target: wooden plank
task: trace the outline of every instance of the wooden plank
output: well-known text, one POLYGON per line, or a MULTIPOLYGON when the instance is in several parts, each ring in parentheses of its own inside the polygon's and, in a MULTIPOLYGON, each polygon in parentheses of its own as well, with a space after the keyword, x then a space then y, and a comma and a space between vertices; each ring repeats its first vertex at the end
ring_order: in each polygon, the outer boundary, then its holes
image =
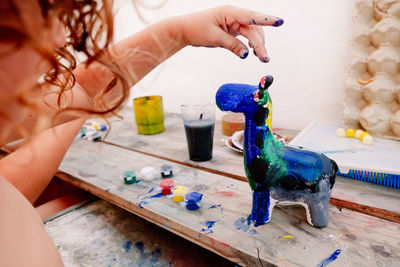
POLYGON ((70 149, 60 167, 63 173, 59 177, 93 193, 137 215, 239 264, 248 265, 270 264, 275 265, 315 266, 328 257, 337 249, 341 249, 341 254, 331 266, 356 265, 372 266, 377 265, 400 265, 399 245, 397 237, 400 233, 399 224, 345 210, 340 211, 333 207, 330 208, 330 224, 322 229, 316 229, 306 223, 304 210, 296 208, 275 209, 270 223, 259 227, 246 223, 251 207, 251 192, 247 183, 163 160, 105 144, 89 142, 84 140, 77 140, 70 149), (168 162, 173 167, 177 184, 185 185, 204 194, 201 210, 189 211, 165 197, 149 198, 155 193, 154 189, 161 181, 141 182, 131 185, 124 185, 120 177, 123 172, 129 169, 139 170, 145 166, 160 166, 168 162), (210 222, 215 222, 210 228, 210 222), (294 237, 286 239, 287 235, 294 237))
POLYGON ((102 200, 98 200, 46 223, 45 229, 57 247, 65 266, 169 266, 181 266, 182 264, 194 266, 233 266, 233 263, 175 235, 122 209, 102 200))
MULTIPOLYGON (((122 112, 124 119, 121 121, 113 121, 111 130, 105 142, 138 152, 203 170, 240 180, 247 181, 245 177, 242 154, 229 149, 225 144, 227 137, 222 135, 221 124, 217 121, 215 126, 213 158, 211 161, 203 162, 196 162, 188 160, 187 147, 183 125, 179 115, 170 113, 166 113, 165 124, 166 131, 157 135, 147 136, 136 134, 136 126, 133 113, 130 108, 125 108, 122 112)), ((400 190, 341 177, 338 176, 332 195, 332 204, 335 205, 396 222, 400 222, 400 190)), ((282 130, 281 134, 293 135, 293 132, 282 130)))

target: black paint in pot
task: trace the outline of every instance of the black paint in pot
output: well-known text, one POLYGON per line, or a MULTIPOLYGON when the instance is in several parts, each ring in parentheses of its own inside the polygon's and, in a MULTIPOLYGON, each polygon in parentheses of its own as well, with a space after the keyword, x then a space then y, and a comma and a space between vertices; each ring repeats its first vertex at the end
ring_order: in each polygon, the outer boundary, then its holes
POLYGON ((206 161, 212 159, 213 140, 214 128, 214 121, 210 120, 196 120, 192 121, 185 121, 184 123, 189 154, 190 160, 197 161, 206 161))

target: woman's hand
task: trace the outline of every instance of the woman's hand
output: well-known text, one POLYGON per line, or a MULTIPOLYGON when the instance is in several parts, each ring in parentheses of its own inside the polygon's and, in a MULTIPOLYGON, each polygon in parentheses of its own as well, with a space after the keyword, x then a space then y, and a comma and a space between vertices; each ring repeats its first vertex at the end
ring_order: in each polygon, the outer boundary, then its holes
POLYGON ((222 47, 232 51, 235 54, 243 59, 247 57, 249 51, 245 44, 235 37, 241 35, 247 38, 249 46, 253 49, 255 55, 263 62, 268 62, 269 60, 265 46, 264 33, 261 26, 281 26, 284 22, 282 19, 272 16, 232 6, 222 6, 200 12, 177 17, 180 29, 183 35, 182 38, 186 45, 212 47, 222 47))

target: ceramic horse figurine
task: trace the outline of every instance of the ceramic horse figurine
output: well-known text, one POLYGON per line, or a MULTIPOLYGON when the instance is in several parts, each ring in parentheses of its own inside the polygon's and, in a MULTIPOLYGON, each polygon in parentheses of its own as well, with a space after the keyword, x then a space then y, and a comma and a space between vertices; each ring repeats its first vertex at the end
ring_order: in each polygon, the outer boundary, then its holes
POLYGON ((271 125, 272 115, 272 102, 267 89, 273 83, 273 76, 263 76, 258 86, 243 84, 226 84, 220 87, 216 95, 216 102, 219 108, 223 111, 242 112, 245 116, 244 145, 244 164, 247 178, 253 193, 253 202, 251 216, 251 220, 258 224, 263 224, 270 221, 273 208, 276 204, 302 204, 306 209, 308 223, 316 227, 323 227, 327 225, 329 219, 328 206, 333 185, 338 168, 335 162, 321 153, 311 151, 298 147, 294 147, 285 145, 274 138, 271 125))

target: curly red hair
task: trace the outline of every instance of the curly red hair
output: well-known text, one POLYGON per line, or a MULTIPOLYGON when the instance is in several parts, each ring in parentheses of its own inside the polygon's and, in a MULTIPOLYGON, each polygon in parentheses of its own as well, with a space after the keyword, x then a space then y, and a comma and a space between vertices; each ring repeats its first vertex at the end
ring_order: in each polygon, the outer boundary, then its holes
MULTIPOLYGON (((0 5, 0 42, 11 43, 17 49, 24 44, 28 44, 47 60, 52 66, 51 70, 44 75, 44 84, 57 86, 59 113, 71 110, 88 112, 102 115, 113 111, 120 106, 127 97, 129 88, 117 64, 114 63, 108 53, 108 48, 112 41, 113 35, 113 25, 112 0, 37 0, 41 15, 45 24, 52 24, 51 19, 55 17, 63 24, 66 30, 66 42, 64 46, 55 50, 46 45, 46 41, 37 36, 35 29, 30 25, 33 18, 39 14, 27 16, 23 1, 13 0, 1 0, 0 5), (73 72, 77 65, 76 57, 72 54, 84 55, 87 65, 96 62, 107 66, 114 76, 105 88, 99 92, 97 97, 98 107, 93 109, 81 108, 64 108, 62 103, 63 95, 75 85, 75 76, 73 72), (6 23, 11 20, 17 21, 21 27, 16 28, 6 23), (110 107, 105 100, 109 94, 115 98, 110 107)), ((27 106, 31 106, 26 92, 18 98, 19 102, 27 106)))

